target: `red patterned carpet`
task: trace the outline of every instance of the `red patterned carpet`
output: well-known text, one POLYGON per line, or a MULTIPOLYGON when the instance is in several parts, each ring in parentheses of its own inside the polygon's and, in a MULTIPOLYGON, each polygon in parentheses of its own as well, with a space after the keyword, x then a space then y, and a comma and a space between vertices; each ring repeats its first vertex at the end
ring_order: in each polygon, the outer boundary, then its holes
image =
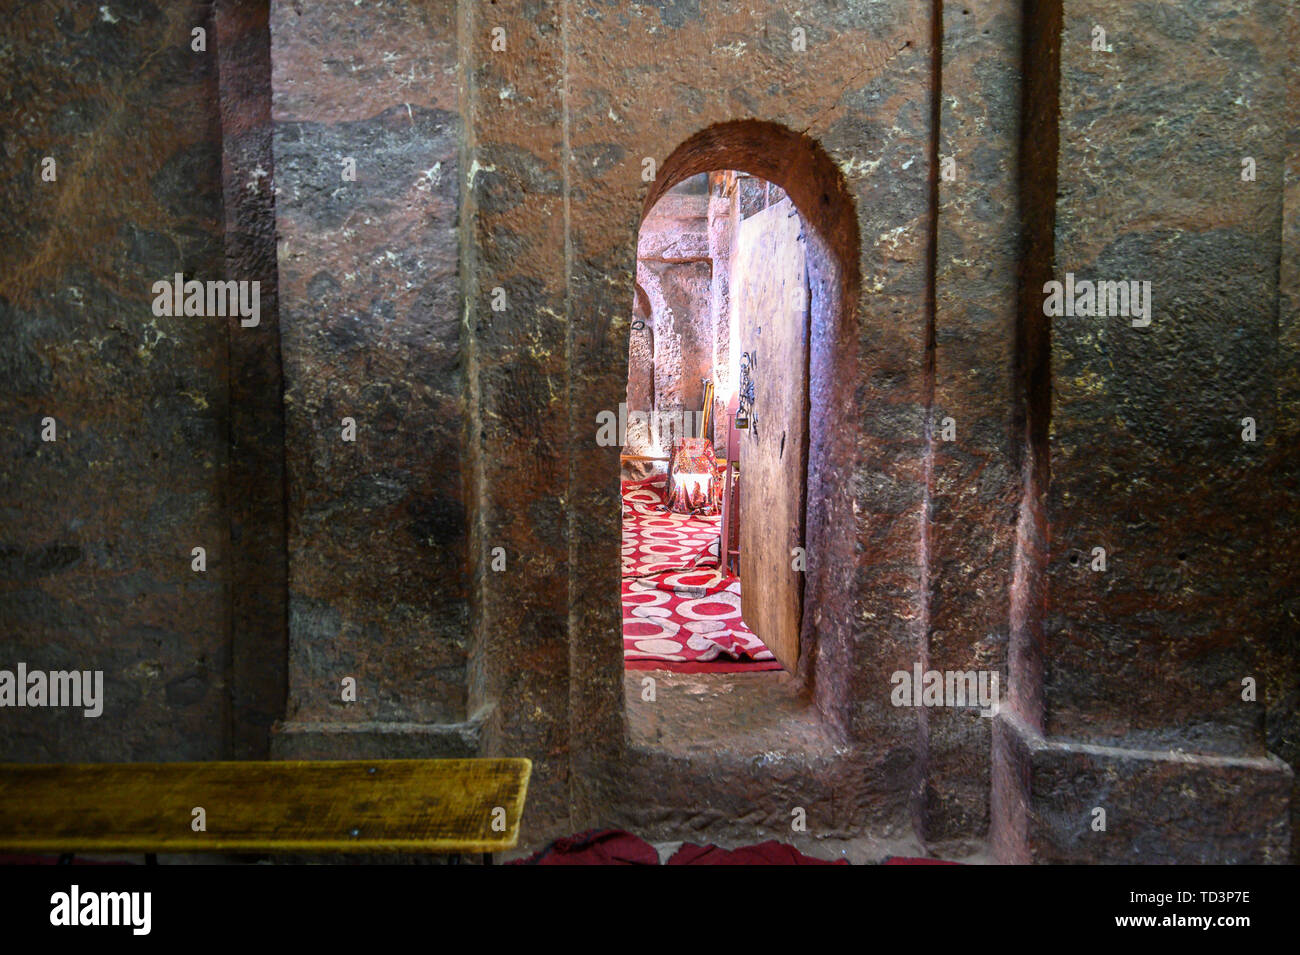
POLYGON ((630 669, 664 669, 695 672, 781 669, 780 665, 741 619, 740 580, 717 569, 721 516, 697 516, 668 511, 665 504, 666 477, 662 476, 623 484, 623 630, 626 666, 630 669))

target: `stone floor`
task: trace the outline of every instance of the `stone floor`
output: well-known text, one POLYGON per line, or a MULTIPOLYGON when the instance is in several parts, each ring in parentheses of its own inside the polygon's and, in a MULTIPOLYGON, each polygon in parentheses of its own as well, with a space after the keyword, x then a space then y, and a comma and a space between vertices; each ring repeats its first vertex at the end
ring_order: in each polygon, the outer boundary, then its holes
POLYGON ((683 755, 723 749, 754 756, 773 753, 833 754, 835 746, 815 707, 800 694, 798 681, 784 670, 749 673, 676 673, 664 670, 626 671, 625 694, 629 743, 635 747, 651 747, 683 755), (655 681, 655 703, 642 701, 643 681, 648 677, 655 681))
POLYGON ((874 864, 889 856, 931 856, 978 864, 992 861, 983 840, 927 848, 909 831, 895 831, 873 839, 844 828, 823 831, 814 821, 803 834, 790 831, 788 813, 790 805, 806 805, 811 820, 835 816, 835 806, 863 768, 855 765, 852 752, 823 721, 795 678, 784 671, 745 673, 678 673, 662 670, 626 671, 627 741, 637 763, 649 770, 639 779, 639 806, 621 824, 651 841, 665 858, 686 840, 734 848, 776 838, 820 859, 845 858, 855 864, 874 864), (699 795, 696 808, 683 810, 678 804, 682 789, 699 795), (642 701, 643 680, 654 679, 655 702, 642 701))

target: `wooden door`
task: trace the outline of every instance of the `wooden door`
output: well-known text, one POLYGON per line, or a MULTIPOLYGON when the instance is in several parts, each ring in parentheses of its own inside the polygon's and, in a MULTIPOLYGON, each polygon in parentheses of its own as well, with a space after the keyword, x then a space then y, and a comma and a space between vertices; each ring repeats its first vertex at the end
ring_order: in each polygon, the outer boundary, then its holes
POLYGON ((743 620, 791 673, 798 662, 803 574, 794 568, 794 548, 803 546, 808 410, 808 288, 800 218, 788 198, 740 222, 732 259, 732 302, 740 352, 749 354, 754 391, 753 416, 748 429, 740 433, 740 493, 743 501, 740 525, 741 603, 743 620))

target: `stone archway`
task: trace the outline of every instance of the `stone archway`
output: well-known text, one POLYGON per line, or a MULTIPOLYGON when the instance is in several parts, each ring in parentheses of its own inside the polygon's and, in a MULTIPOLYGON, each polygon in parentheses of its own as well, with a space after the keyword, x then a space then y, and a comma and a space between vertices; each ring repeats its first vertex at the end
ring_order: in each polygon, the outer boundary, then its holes
MULTIPOLYGON (((837 828, 900 834, 910 831, 909 815, 919 784, 923 743, 916 713, 890 708, 888 674, 914 659, 918 573, 915 492, 907 483, 921 468, 899 455, 873 462, 874 476, 864 463, 879 442, 864 411, 864 394, 870 398, 868 413, 886 417, 892 407, 913 400, 916 383, 896 370, 915 365, 907 336, 882 336, 871 360, 893 370, 872 385, 861 341, 890 318, 862 309, 858 206, 834 160, 813 139, 774 123, 747 120, 718 124, 690 136, 665 159, 634 223, 635 230, 664 193, 685 178, 713 170, 736 169, 780 186, 792 200, 806 225, 811 305, 809 400, 812 424, 808 441, 805 604, 797 682, 820 729, 792 743, 777 774, 793 772, 837 828)), ((601 573, 578 603, 587 624, 609 620, 608 628, 573 631, 572 671, 573 783, 575 820, 603 818, 590 807, 622 803, 633 815, 644 810, 690 812, 672 803, 684 791, 713 806, 751 807, 776 819, 787 785, 775 776, 758 784, 742 746, 713 748, 698 757, 644 751, 626 736, 618 584, 612 559, 608 579, 601 573)), ((593 378, 606 393, 586 398, 614 406, 627 385, 625 359, 593 378)), ((593 523, 590 543, 617 554, 618 524, 603 518, 593 523)), ((628 261, 627 304, 635 301, 634 261, 628 261)), ((610 455, 610 483, 616 489, 617 457, 610 455)), ((609 351, 628 354, 625 340, 609 351)))
POLYGON ((858 371, 852 318, 857 308, 860 284, 860 244, 855 205, 834 162, 814 140, 772 122, 740 121, 709 127, 686 140, 665 159, 642 207, 642 221, 662 196, 678 182, 702 172, 731 168, 779 185, 795 204, 806 227, 811 299, 810 411, 814 424, 809 433, 808 464, 807 548, 811 557, 806 582, 806 606, 822 608, 823 614, 806 613, 801 640, 812 651, 803 657, 799 670, 823 716, 842 729, 848 724, 852 702, 843 672, 836 672, 853 640, 852 633, 826 624, 831 619, 845 620, 841 605, 850 593, 835 584, 834 567, 845 567, 853 562, 852 513, 835 489, 834 471, 853 460, 852 432, 857 425, 844 419, 843 409, 851 406, 858 371))

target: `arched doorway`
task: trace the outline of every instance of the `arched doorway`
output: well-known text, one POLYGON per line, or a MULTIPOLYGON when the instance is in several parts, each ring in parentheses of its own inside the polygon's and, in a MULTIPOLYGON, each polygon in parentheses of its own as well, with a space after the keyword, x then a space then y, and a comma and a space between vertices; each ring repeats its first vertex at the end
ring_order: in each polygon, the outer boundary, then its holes
MULTIPOLYGON (((911 831, 927 745, 915 710, 892 705, 890 675, 914 659, 922 553, 918 528, 925 443, 920 381, 925 261, 915 247, 876 242, 870 250, 860 248, 858 217, 877 235, 918 228, 913 206, 885 201, 880 182, 855 175, 850 189, 837 162, 854 171, 865 152, 831 158, 815 140, 776 124, 747 120, 718 124, 686 138, 658 167, 658 177, 634 207, 624 186, 591 197, 585 222, 611 239, 575 258, 575 298, 582 321, 573 340, 579 379, 570 488, 582 515, 571 550, 570 623, 581 638, 570 643, 571 789, 575 818, 585 824, 607 823, 611 804, 634 831, 673 832, 672 822, 752 832, 752 819, 787 828, 791 807, 815 804, 820 825, 889 837, 911 831), (662 724, 664 693, 625 670, 620 595, 619 450, 590 445, 591 423, 627 399, 629 338, 635 318, 637 235, 646 214, 677 182, 718 169, 738 170, 781 187, 803 220, 808 257, 808 438, 804 540, 807 553, 796 672, 724 697, 704 697, 692 723, 662 724), (873 276, 870 301, 860 277, 867 267, 873 276)), ((689 694, 697 687, 668 688, 689 694)))
MULTIPOLYGON (((797 588, 767 601, 777 608, 766 617, 767 639, 776 640, 776 614, 787 615, 781 657, 791 670, 792 686, 784 699, 793 710, 802 704, 813 705, 832 727, 843 727, 851 704, 847 672, 829 672, 845 657, 853 639, 847 621, 835 616, 835 606, 846 597, 839 581, 854 561, 853 517, 836 485, 837 472, 852 454, 855 423, 846 412, 853 406, 856 342, 852 331, 859 286, 858 233, 854 206, 837 167, 814 141, 776 124, 744 120, 708 128, 685 141, 664 162, 642 208, 642 226, 665 197, 691 180, 713 174, 713 194, 721 175, 744 178, 769 190, 762 209, 771 209, 771 218, 788 217, 799 241, 806 322, 796 342, 803 351, 792 352, 771 333, 760 347, 761 323, 737 321, 725 360, 714 362, 718 389, 713 421, 722 423, 727 393, 739 390, 742 359, 759 390, 779 377, 756 369, 768 353, 776 367, 792 360, 804 365, 793 374, 783 374, 780 389, 793 398, 781 412, 799 421, 799 429, 765 429, 761 408, 758 428, 748 430, 752 450, 771 437, 770 457, 784 468, 781 492, 759 506, 788 508, 768 554, 766 575, 781 562, 797 588), (829 629, 836 631, 829 642, 823 639, 829 629)), ((640 292, 657 280, 638 265, 636 304, 644 310, 640 292)), ((630 701, 642 682, 629 680, 625 688, 630 701)), ((763 297, 762 291, 743 305, 747 315, 763 297)), ((774 390, 768 389, 766 412, 774 413, 774 390)), ((646 334, 645 317, 637 313, 643 326, 632 334, 646 334)), ((773 597, 751 586, 755 598, 773 597)), ((771 223, 767 237, 776 235, 776 222, 771 223)), ((635 356, 638 342, 632 341, 628 351, 635 356)))
POLYGON ((780 186, 730 169, 691 176, 668 190, 643 221, 638 239, 636 297, 628 344, 628 381, 620 487, 623 528, 623 627, 625 660, 628 670, 706 673, 797 671, 801 614, 808 419, 809 293, 805 226, 780 186))

